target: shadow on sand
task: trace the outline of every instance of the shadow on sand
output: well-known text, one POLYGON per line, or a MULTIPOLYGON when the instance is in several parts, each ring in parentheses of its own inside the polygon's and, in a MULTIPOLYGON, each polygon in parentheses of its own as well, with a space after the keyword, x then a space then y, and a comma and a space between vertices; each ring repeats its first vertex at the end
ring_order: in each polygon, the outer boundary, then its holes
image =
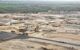
POLYGON ((0 42, 2 42, 14 39, 27 39, 28 38, 28 34, 18 34, 11 32, 0 32, 0 42))

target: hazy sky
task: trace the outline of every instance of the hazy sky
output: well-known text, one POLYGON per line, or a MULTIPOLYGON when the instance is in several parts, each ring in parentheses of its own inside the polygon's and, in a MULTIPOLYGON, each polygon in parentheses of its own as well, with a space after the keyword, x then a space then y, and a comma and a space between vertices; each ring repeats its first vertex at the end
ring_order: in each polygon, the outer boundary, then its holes
POLYGON ((4 1, 80 1, 80 0, 1 0, 4 1))
MULTIPOLYGON (((80 1, 80 0, 41 0, 44 1, 80 1)), ((38 1, 39 0, 37 0, 37 1, 38 1)))

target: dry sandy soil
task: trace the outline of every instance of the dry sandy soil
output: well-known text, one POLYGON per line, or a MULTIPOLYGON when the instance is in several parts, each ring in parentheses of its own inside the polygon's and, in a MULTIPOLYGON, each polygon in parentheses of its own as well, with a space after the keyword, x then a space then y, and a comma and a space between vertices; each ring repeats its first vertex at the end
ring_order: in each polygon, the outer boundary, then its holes
MULTIPOLYGON (((67 39, 73 40, 72 43, 75 41, 80 41, 80 34, 79 34, 80 29, 66 28, 65 24, 67 24, 66 22, 69 20, 65 19, 64 19, 64 15, 61 15, 57 14, 59 15, 49 14, 12 14, 14 15, 10 14, 0 14, 0 19, 4 19, 4 20, 0 20, 0 31, 8 32, 12 32, 11 31, 16 33, 17 35, 21 33, 25 33, 24 32, 28 34, 28 36, 43 38, 45 38, 53 40, 53 39, 60 40, 59 38, 65 39, 62 41, 68 41, 67 39), (66 33, 66 30, 70 31, 68 32, 70 33, 66 33), (20 32, 19 29, 22 29, 20 32), (78 33, 74 33, 77 31, 78 33), (7 19, 8 19, 10 20, 5 20, 7 19), (63 19, 59 19, 62 18, 63 18, 63 19), (8 22, 5 22, 6 21, 8 22)), ((58 45, 53 44, 53 45, 51 44, 39 42, 31 41, 26 39, 22 39, 18 38, 20 39, 14 39, 3 41, 0 42, 0 50, 80 50, 80 49, 76 49, 72 47, 66 47, 58 45)), ((69 22, 74 23, 73 21, 69 21, 69 22)), ((72 25, 71 23, 70 25, 72 25)), ((75 22, 75 19, 74 20, 75 22)))
MULTIPOLYGON (((38 43, 30 41, 23 40, 19 39, 14 40, 16 39, 13 40, 5 41, 1 43, 0 44, 0 50, 69 50, 73 48, 64 47, 56 45, 54 45, 43 43, 38 43)), ((75 50, 76 50, 76 49, 75 48, 75 50)))

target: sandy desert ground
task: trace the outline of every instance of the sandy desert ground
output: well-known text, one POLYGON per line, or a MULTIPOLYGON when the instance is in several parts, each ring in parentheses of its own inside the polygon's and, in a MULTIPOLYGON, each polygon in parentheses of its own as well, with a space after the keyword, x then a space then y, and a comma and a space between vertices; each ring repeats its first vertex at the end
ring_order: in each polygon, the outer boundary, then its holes
POLYGON ((80 26, 79 28, 80 24, 80 17, 79 19, 76 15, 80 16, 80 15, 76 13, 77 14, 70 14, 72 15, 68 14, 47 14, 49 13, 45 14, 47 13, 42 14, 44 13, 31 14, 33 13, 29 14, 30 13, 26 14, 21 14, 19 13, 15 14, 17 13, 12 14, 8 13, 9 14, 0 14, 0 32, 2 32, 5 34, 0 33, 0 35, 2 34, 0 41, 1 41, 0 44, 0 50, 80 50, 80 26))

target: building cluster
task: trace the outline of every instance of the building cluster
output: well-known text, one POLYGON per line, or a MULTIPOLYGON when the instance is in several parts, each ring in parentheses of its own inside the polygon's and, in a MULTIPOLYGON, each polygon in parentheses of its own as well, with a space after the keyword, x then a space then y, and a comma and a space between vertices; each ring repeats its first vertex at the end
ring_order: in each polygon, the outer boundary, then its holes
POLYGON ((0 28, 1 31, 5 31, 6 29, 12 31, 14 31, 18 33, 23 33, 21 32, 30 33, 40 32, 47 33, 56 33, 54 32, 59 33, 68 33, 79 34, 80 32, 80 28, 76 26, 80 26, 80 21, 79 20, 80 18, 76 18, 78 17, 74 15, 75 16, 71 15, 73 16, 66 14, 68 15, 64 14, 65 15, 61 14, 45 14, 40 13, 36 14, 0 14, 0 26, 4 28, 0 28), (12 29, 7 29, 10 27, 12 29))

